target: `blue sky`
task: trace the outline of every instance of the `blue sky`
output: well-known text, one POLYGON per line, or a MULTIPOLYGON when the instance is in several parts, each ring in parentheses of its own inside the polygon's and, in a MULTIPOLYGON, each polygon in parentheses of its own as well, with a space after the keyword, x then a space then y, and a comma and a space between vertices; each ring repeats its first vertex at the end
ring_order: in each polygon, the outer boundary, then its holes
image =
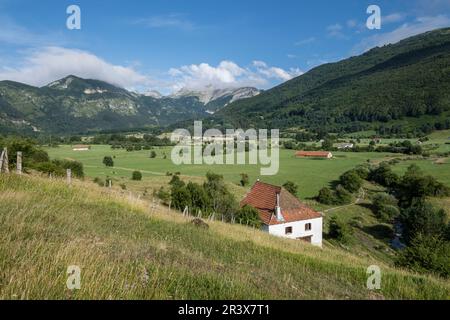
POLYGON ((40 86, 69 74, 104 80, 131 89, 142 91, 153 89, 168 93, 187 87, 200 90, 203 86, 226 87, 249 85, 267 89, 324 63, 337 61, 363 52, 375 46, 398 41, 403 38, 436 28, 450 26, 450 0, 408 0, 386 1, 344 0, 340 1, 320 0, 309 1, 291 0, 241 0, 237 1, 167 0, 133 1, 103 0, 73 1, 53 0, 36 1, 14 0, 0 0, 0 80, 14 80, 40 86), (365 25, 368 17, 367 6, 377 4, 382 12, 382 30, 369 30, 365 25), (73 3, 81 8, 81 30, 68 30, 66 8, 73 3))

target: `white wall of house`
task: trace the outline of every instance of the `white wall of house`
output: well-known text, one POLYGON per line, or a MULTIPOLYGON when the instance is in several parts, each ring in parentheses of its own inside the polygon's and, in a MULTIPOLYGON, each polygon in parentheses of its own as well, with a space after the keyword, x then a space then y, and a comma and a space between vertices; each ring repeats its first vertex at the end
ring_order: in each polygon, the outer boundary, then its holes
POLYGON ((293 239, 297 239, 312 236, 311 243, 317 246, 322 246, 323 221, 323 217, 314 219, 276 225, 272 225, 270 226, 264 225, 263 230, 273 235, 286 238, 293 239), (292 233, 286 235, 286 229, 290 227, 292 228, 292 233), (311 230, 306 230, 306 225, 311 223, 311 230))

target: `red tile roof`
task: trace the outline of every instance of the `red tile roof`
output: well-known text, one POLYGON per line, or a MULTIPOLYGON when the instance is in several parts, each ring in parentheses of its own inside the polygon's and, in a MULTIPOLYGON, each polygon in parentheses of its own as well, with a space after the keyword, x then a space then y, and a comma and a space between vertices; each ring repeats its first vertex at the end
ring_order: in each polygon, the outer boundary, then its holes
POLYGON ((245 199, 241 201, 241 207, 249 205, 257 209, 259 212, 260 217, 264 224, 269 225, 275 225, 298 221, 308 220, 322 217, 322 215, 299 201, 296 197, 291 194, 284 188, 264 183, 258 181, 247 195, 245 199), (280 194, 280 203, 281 211, 284 221, 278 221, 275 212, 277 194, 280 194))
POLYGON ((325 151, 298 151, 296 154, 297 157, 328 157, 331 152, 325 151))

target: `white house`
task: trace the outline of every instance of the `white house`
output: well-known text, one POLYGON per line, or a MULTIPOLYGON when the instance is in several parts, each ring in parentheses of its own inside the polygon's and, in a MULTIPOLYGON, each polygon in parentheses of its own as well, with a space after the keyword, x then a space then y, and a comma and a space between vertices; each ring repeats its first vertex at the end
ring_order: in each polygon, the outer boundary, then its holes
POLYGON ((263 230, 273 235, 286 238, 302 240, 317 246, 322 246, 323 219, 322 215, 301 202, 284 188, 268 184, 258 181, 247 195, 245 199, 241 201, 241 206, 249 205, 258 210, 260 218, 263 223, 263 230))
POLYGON ((343 144, 339 144, 338 143, 337 148, 341 150, 345 149, 343 150, 348 149, 352 149, 354 148, 354 144, 352 143, 341 143, 343 144))

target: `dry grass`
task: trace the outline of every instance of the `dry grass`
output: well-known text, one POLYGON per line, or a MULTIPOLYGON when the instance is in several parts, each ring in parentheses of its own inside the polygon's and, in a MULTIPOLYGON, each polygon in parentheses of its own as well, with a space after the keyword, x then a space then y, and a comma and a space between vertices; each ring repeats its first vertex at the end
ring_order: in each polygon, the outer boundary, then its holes
POLYGON ((359 257, 330 246, 321 250, 299 242, 275 238, 257 230, 216 222, 209 222, 210 230, 201 230, 193 226, 180 214, 161 208, 154 212, 150 211, 148 202, 124 197, 121 192, 98 187, 91 183, 76 182, 70 187, 57 180, 50 181, 36 177, 19 177, 13 175, 0 177, 0 298, 5 299, 257 299, 370 299, 378 298, 395 299, 449 299, 450 282, 435 277, 416 275, 390 267, 372 258, 359 257), (383 270, 382 289, 376 293, 366 290, 366 268, 373 263, 379 265, 383 270), (81 290, 69 291, 66 287, 68 265, 78 265, 82 271, 81 290))

